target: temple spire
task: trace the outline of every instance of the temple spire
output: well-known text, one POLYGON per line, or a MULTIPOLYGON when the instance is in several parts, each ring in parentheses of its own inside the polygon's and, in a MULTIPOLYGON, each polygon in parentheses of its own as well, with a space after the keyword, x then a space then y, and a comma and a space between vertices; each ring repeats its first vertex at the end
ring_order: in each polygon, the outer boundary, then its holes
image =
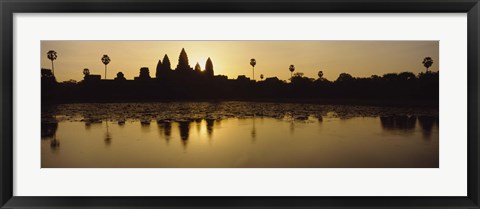
POLYGON ((156 78, 159 78, 161 76, 162 72, 162 64, 161 60, 158 60, 158 62, 156 68, 156 78))
POLYGON ((206 62, 205 69, 205 74, 209 77, 213 77, 214 75, 213 64, 210 58, 211 57, 209 57, 206 62))
POLYGON ((181 53, 180 51, 179 59, 177 67, 177 70, 192 70, 190 66, 189 65, 188 56, 184 48, 183 47, 181 53))
POLYGON ((201 68, 198 62, 197 62, 194 68, 195 72, 200 73, 201 72, 201 68))
POLYGON ((165 54, 162 62, 163 68, 164 70, 169 71, 172 69, 171 66, 169 58, 167 54, 165 54))

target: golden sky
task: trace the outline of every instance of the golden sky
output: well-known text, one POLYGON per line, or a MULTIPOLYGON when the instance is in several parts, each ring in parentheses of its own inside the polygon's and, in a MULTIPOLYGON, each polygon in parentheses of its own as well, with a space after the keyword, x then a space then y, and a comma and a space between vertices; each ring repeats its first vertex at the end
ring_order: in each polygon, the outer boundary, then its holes
POLYGON ((430 70, 438 72, 439 54, 439 41, 433 41, 41 41, 41 67, 51 69, 51 63, 46 54, 49 50, 56 50, 58 57, 54 62, 55 70, 55 75, 58 81, 72 80, 83 81, 83 68, 89 68, 91 74, 100 74, 104 78, 104 66, 100 59, 104 54, 108 54, 111 60, 107 67, 107 79, 113 79, 118 72, 123 72, 127 80, 139 75, 140 67, 149 67, 150 75, 154 78, 157 63, 165 54, 169 56, 172 68, 176 67, 181 49, 185 48, 188 55, 190 67, 194 67, 197 61, 204 70, 206 60, 210 57, 213 63, 215 75, 227 75, 231 80, 240 75, 252 76, 252 68, 249 63, 251 58, 255 58, 257 62, 255 69, 255 77, 258 81, 261 73, 266 77, 276 77, 285 81, 290 78, 289 66, 293 64, 296 68, 295 72, 302 72, 306 76, 313 78, 318 78, 317 74, 320 69, 324 72, 324 77, 330 80, 335 80, 341 72, 346 72, 355 77, 368 77, 372 75, 382 75, 386 73, 398 73, 406 71, 417 73, 426 71, 422 64, 423 58, 429 56, 435 61, 430 70))

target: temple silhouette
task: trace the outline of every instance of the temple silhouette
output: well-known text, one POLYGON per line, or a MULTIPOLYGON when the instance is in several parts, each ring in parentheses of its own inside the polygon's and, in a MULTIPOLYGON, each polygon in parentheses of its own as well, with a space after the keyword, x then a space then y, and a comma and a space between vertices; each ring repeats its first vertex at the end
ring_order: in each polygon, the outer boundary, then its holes
MULTIPOLYGON (((198 62, 193 69, 189 64, 188 55, 183 47, 179 55, 178 64, 174 70, 171 66, 170 60, 167 54, 164 55, 163 60, 158 60, 157 64, 154 78, 151 77, 150 73, 150 69, 147 67, 141 67, 139 71, 139 75, 133 79, 136 81, 148 81, 154 79, 157 81, 165 82, 172 81, 190 81, 196 79, 212 79, 214 76, 213 64, 209 56, 206 62, 203 72, 198 62)), ((102 80, 100 75, 90 74, 89 70, 85 68, 84 73, 84 82, 89 83, 107 82, 110 80, 106 79, 102 80)), ((113 80, 118 82, 119 81, 128 81, 124 76, 123 72, 118 72, 116 76, 113 80)), ((216 76, 220 78, 224 78, 224 76, 216 76)))
MULTIPOLYGON (((339 101, 351 103, 368 103, 372 101, 383 103, 399 104, 404 103, 421 104, 425 103, 438 106, 439 98, 439 73, 428 70, 417 75, 410 72, 394 73, 388 73, 382 76, 374 75, 364 78, 356 78, 347 73, 341 73, 335 81, 330 81, 323 77, 324 71, 319 71, 317 79, 306 77, 301 72, 293 73, 294 67, 290 67, 291 77, 289 81, 281 80, 276 77, 268 77, 264 79, 262 74, 259 81, 251 79, 244 75, 240 75, 235 79, 230 79, 224 75, 215 75, 213 62, 210 57, 206 61, 204 70, 198 63, 191 67, 186 50, 182 48, 178 58, 178 64, 174 70, 171 65, 170 59, 166 53, 158 62, 153 77, 149 67, 141 67, 137 76, 132 80, 126 79, 122 72, 118 72, 114 79, 102 79, 101 75, 90 74, 89 69, 83 69, 84 79, 78 82, 72 80, 58 83, 50 69, 41 69, 42 87, 42 103, 87 102, 122 102, 188 100, 256 100, 278 101, 282 100, 291 101, 319 101, 335 103, 339 101)), ((107 72, 107 65, 111 60, 105 54, 105 75, 107 72)))

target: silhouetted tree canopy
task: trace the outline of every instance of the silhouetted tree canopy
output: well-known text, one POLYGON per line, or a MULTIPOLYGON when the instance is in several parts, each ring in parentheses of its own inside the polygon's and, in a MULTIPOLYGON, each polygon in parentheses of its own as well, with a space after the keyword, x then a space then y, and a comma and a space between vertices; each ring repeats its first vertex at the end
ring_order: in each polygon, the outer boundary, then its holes
POLYGON ((346 73, 341 73, 337 79, 336 82, 350 82, 354 80, 354 79, 350 74, 346 73))
POLYGON ((293 73, 295 70, 295 66, 294 65, 290 65, 289 68, 290 73, 291 71, 291 78, 290 78, 292 81, 293 77, 293 73))
POLYGON ((323 79, 323 74, 324 76, 323 71, 319 71, 318 74, 319 79, 323 79))
POLYGON ((57 58, 57 52, 53 50, 49 50, 47 53, 47 58, 52 61, 56 60, 57 58))
POLYGON ((42 68, 41 71, 41 78, 44 79, 50 78, 54 77, 52 71, 49 69, 42 68))
POLYGON ((428 72, 428 70, 433 64, 433 59, 430 57, 425 57, 422 63, 426 69, 426 72, 428 72))
POLYGON ((118 72, 116 77, 115 80, 120 81, 124 81, 127 79, 123 76, 125 75, 121 72, 118 72))
POLYGON ((90 72, 88 68, 84 68, 83 72, 84 76, 86 76, 90 75, 90 72))
POLYGON ((250 65, 253 67, 255 67, 256 63, 256 59, 252 58, 250 61, 250 65))

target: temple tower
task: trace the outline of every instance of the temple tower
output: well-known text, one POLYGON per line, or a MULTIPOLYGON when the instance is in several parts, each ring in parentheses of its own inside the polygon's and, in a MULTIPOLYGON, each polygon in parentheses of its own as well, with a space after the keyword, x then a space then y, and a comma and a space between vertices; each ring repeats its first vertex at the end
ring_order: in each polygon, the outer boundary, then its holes
POLYGON ((186 52, 183 47, 182 50, 179 56, 179 60, 178 63, 176 70, 181 71, 193 71, 193 70, 190 66, 188 61, 188 57, 186 52))
POLYGON ((206 62, 205 69, 205 73, 207 76, 208 77, 213 77, 214 75, 213 64, 210 58, 211 57, 209 57, 206 62))

